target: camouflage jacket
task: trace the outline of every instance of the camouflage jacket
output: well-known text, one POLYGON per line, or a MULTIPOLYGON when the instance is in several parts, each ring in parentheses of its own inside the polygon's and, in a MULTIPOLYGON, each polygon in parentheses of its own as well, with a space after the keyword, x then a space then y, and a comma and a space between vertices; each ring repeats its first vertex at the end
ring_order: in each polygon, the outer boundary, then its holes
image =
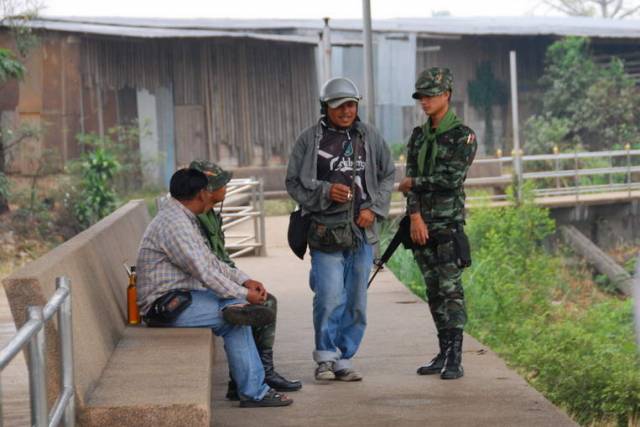
POLYGON ((237 268, 235 264, 229 255, 225 247, 225 237, 222 228, 222 219, 220 214, 212 209, 209 211, 197 216, 202 231, 205 236, 212 251, 221 261, 234 268, 237 268))
POLYGON ((424 141, 422 127, 416 127, 408 143, 406 177, 413 177, 413 185, 407 196, 407 213, 421 212, 423 219, 432 226, 443 227, 464 221, 464 212, 465 194, 463 186, 469 168, 476 154, 477 144, 475 133, 468 126, 460 125, 440 135, 436 141, 438 146, 434 170, 428 176, 425 168, 425 176, 419 176, 418 159, 418 153, 424 141))

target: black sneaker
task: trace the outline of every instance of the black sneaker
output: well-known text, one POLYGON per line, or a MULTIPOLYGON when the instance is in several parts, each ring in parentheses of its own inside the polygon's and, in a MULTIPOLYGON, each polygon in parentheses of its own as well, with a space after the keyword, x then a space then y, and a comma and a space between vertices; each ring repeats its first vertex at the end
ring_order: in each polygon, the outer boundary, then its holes
POLYGON ((364 377, 358 371, 348 368, 339 370, 335 371, 334 370, 335 380, 350 382, 361 381, 364 377))
POLYGON ((240 407, 246 408, 269 407, 279 407, 291 405, 294 401, 287 396, 272 389, 270 389, 264 397, 260 400, 240 400, 240 407))
POLYGON ((275 313, 266 306, 253 304, 247 304, 245 305, 235 305, 224 308, 222 312, 224 320, 230 324, 239 325, 245 325, 254 327, 258 327, 273 323, 275 320, 275 313))

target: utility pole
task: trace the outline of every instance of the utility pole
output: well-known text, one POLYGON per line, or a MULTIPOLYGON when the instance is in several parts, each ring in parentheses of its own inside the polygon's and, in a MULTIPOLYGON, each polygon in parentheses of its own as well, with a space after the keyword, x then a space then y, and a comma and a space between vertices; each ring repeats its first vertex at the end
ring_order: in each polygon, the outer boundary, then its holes
POLYGON ((331 37, 329 23, 330 18, 325 16, 324 21, 324 25, 322 33, 322 40, 323 62, 323 73, 324 83, 332 77, 332 63, 331 53, 332 55, 331 37))
POLYGON ((634 303, 635 313, 635 319, 636 329, 638 348, 640 351, 640 254, 637 260, 635 278, 633 286, 634 303))
POLYGON ((371 13, 370 0, 363 0, 363 12, 364 60, 365 96, 366 116, 365 121, 375 126, 375 101, 373 68, 373 49, 372 36, 371 13))
POLYGON ((522 194, 522 186, 523 174, 521 157, 522 153, 520 146, 519 133, 519 122, 518 99, 517 76, 516 51, 510 51, 510 65, 511 87, 512 120, 513 134, 513 151, 512 155, 513 161, 513 165, 516 178, 517 201, 521 201, 522 194))

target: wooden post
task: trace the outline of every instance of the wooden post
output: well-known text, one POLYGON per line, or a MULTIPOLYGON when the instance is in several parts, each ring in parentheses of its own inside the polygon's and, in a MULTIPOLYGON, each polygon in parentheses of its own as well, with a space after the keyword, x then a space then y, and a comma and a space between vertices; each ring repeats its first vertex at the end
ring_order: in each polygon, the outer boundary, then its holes
POLYGON ((560 233, 566 243, 576 252, 583 257, 599 272, 606 275, 609 278, 616 288, 626 295, 631 297, 632 291, 632 279, 630 274, 619 265, 578 230, 573 226, 569 225, 560 227, 560 233))

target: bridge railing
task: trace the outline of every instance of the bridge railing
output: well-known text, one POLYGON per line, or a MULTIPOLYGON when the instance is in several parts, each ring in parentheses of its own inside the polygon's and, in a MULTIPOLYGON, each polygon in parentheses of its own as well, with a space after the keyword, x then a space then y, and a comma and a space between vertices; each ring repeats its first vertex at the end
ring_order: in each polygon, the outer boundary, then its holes
MULTIPOLYGON (((467 190, 467 201, 471 204, 482 200, 497 201, 505 201, 507 198, 504 189, 512 183, 521 185, 529 180, 534 183, 534 193, 536 197, 574 196, 578 199, 581 195, 608 192, 627 192, 630 198, 632 192, 640 189, 640 150, 631 148, 629 144, 622 150, 615 150, 592 152, 559 153, 556 148, 552 154, 530 155, 520 156, 521 168, 520 176, 516 176, 514 163, 518 159, 513 156, 503 156, 499 150, 497 157, 477 158, 473 163, 491 165, 488 169, 498 171, 495 175, 482 177, 468 178, 465 183, 467 190)), ((396 200, 392 204, 392 211, 401 210, 404 202, 396 200)))
MULTIPOLYGON (((71 295, 69 279, 60 276, 56 280, 56 291, 44 307, 36 306, 28 306, 28 321, 18 330, 16 334, 0 352, 0 372, 9 364, 24 347, 28 346, 29 350, 28 364, 30 397, 31 425, 37 427, 57 427, 61 422, 68 427, 75 426, 75 414, 73 372, 73 350, 71 320, 71 295), (45 344, 45 323, 56 315, 60 335, 62 389, 55 402, 52 409, 48 412, 47 403, 45 344)), ((3 418, 0 392, 0 426, 4 425, 3 418)))

